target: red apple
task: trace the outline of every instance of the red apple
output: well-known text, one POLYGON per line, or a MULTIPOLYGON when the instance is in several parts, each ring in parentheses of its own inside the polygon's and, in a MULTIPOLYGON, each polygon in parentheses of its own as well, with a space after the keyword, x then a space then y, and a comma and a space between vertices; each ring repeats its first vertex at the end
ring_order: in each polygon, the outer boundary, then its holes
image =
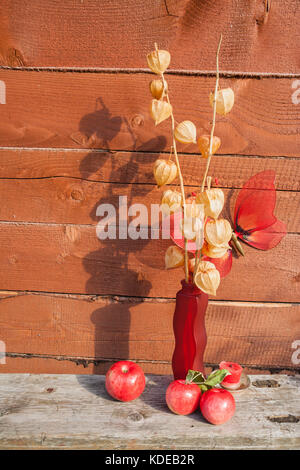
POLYGON ((119 361, 110 367, 106 374, 106 379, 105 384, 107 392, 114 398, 124 402, 133 400, 140 396, 144 390, 145 386, 145 376, 143 371, 140 366, 131 361, 119 361))
POLYGON ((209 422, 216 425, 222 424, 226 422, 231 419, 235 412, 235 401, 233 395, 228 391, 223 389, 213 388, 202 394, 200 401, 200 409, 204 418, 209 422))
POLYGON ((199 406, 199 404, 201 393, 199 386, 194 383, 188 383, 184 380, 179 379, 172 382, 169 385, 166 392, 166 401, 168 406, 171 411, 177 414, 182 415, 187 415, 193 413, 199 406))

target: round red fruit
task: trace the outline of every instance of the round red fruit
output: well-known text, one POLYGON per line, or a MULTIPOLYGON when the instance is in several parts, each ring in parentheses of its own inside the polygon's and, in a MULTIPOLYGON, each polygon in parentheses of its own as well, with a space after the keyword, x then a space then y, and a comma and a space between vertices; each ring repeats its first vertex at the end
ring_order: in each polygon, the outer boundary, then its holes
POLYGON ((235 401, 233 395, 228 391, 223 389, 213 388, 207 391, 202 394, 200 401, 200 409, 204 418, 209 422, 216 425, 222 424, 226 422, 232 418, 235 412, 235 401))
POLYGON ((166 401, 168 406, 171 411, 177 414, 182 415, 187 415, 193 413, 199 406, 200 399, 201 393, 199 386, 194 383, 188 383, 184 380, 179 380, 172 381, 167 389, 166 394, 166 401))
POLYGON ((140 366, 131 361, 119 361, 110 367, 106 374, 105 386, 108 393, 114 398, 120 401, 124 401, 124 402, 133 400, 139 397, 145 389, 145 376, 143 371, 140 366))

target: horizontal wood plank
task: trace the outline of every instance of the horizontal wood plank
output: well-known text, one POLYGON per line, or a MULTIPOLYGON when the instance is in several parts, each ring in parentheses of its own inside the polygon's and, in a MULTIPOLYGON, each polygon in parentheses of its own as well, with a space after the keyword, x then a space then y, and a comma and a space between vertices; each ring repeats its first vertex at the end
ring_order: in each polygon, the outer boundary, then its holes
MULTIPOLYGON (((147 184, 154 184, 153 167, 155 160, 159 158, 168 159, 168 153, 164 153, 113 151, 108 152, 95 149, 90 150, 13 148, 0 148, 0 178, 10 179, 32 179, 58 177, 64 177, 109 183, 128 184, 132 183, 147 184)), ((274 158, 270 157, 227 155, 213 155, 210 166, 210 173, 213 178, 217 176, 219 186, 225 188, 241 188, 248 179, 255 174, 265 170, 273 170, 276 174, 275 187, 280 190, 300 191, 300 165, 297 158, 274 158)), ((179 157, 185 185, 190 186, 201 186, 206 161, 195 154, 189 154, 181 153, 179 157)))
MULTIPOLYGON (((170 240, 98 240, 94 226, 84 226, 11 223, 1 223, 0 238, 0 254, 1 264, 0 287, 5 290, 27 290, 70 293, 113 294, 148 297, 174 297, 174 293, 179 289, 183 273, 182 268, 166 271, 164 267, 164 255, 170 240)), ((288 234, 276 248, 265 252, 245 246, 246 257, 233 260, 233 267, 229 275, 223 279, 218 290, 218 299, 227 300, 237 300, 295 302, 299 301, 299 264, 298 259, 300 235, 288 234)))
MULTIPOLYGON (((153 372, 155 367, 160 367, 160 372, 169 370, 174 344, 173 328, 172 324, 175 305, 174 299, 154 299, 41 294, 10 292, 2 292, 0 303, 0 339, 5 342, 7 357, 7 364, 1 364, 1 373, 12 372, 15 362, 23 358, 22 363, 27 369, 33 367, 32 362, 43 359, 52 362, 62 362, 56 371, 61 373, 66 370, 67 362, 71 368, 76 364, 104 371, 114 360, 129 359, 139 362, 145 370, 153 372)), ((225 302, 210 301, 206 315, 206 325, 208 341, 204 359, 206 363, 217 364, 223 360, 235 361, 249 368, 298 368, 292 357, 294 351, 292 343, 300 337, 300 304, 269 303, 225 302)), ((50 371, 45 366, 40 372, 50 371)), ((80 366, 78 373, 83 372, 80 366)))
POLYGON ((47 375, 12 374, 8 376, 4 373, 0 378, 0 449, 114 449, 118 450, 159 449, 171 450, 190 449, 208 450, 215 449, 261 449, 300 449, 299 414, 299 376, 291 377, 282 374, 257 376, 250 376, 251 386, 241 393, 235 393, 236 411, 229 423, 219 426, 211 426, 202 416, 199 410, 188 416, 175 415, 167 407, 165 400, 165 393, 172 377, 147 375, 144 393, 137 399, 124 404, 110 398, 105 389, 105 376, 47 375), (275 381, 277 386, 273 388, 256 387, 257 381, 275 381))
MULTIPOLYGON (((157 214, 153 215, 151 211, 153 205, 160 205, 162 194, 167 188, 158 189, 155 185, 127 184, 90 182, 69 178, 62 177, 60 178, 24 179, 0 179, 0 200, 5 201, 0 207, 0 220, 18 222, 32 222, 78 224, 91 224, 95 225, 101 220, 105 213, 100 217, 97 212, 97 208, 105 204, 111 204, 115 209, 116 215, 114 224, 118 225, 121 212, 120 206, 122 198, 126 197, 128 208, 135 204, 143 204, 145 208, 144 212, 137 213, 141 226, 156 226, 162 218, 157 214)), ((277 217, 285 222, 288 232, 300 233, 300 192, 278 191, 276 208, 275 213, 277 217)), ((222 215, 232 221, 234 212, 235 202, 239 191, 224 189, 226 204, 222 215)), ((185 194, 190 194, 194 191, 199 191, 199 187, 189 187, 185 194)), ((134 218, 128 217, 128 224, 134 218)))
POLYGON ((212 2, 208 0, 179 0, 150 0, 146 2, 142 0, 113 0, 81 2, 74 0, 40 2, 33 0, 28 5, 21 0, 1 0, 0 23, 1 37, 0 48, 1 64, 8 66, 111 68, 146 68, 146 54, 152 50, 156 41, 161 48, 169 49, 172 56, 171 68, 191 70, 215 70, 215 57, 219 35, 222 31, 221 69, 229 71, 264 73, 299 73, 298 57, 300 38, 297 20, 299 6, 297 0, 273 1, 268 3, 271 11, 267 11, 265 2, 261 0, 250 2, 236 2, 232 0, 220 0, 212 2))
MULTIPOLYGON (((1 107, 0 146, 68 148, 92 148, 143 151, 170 151, 170 122, 166 121, 155 127, 149 113, 150 97, 148 84, 151 76, 143 74, 111 74, 36 72, 12 71, 0 70, 0 78, 6 85, 6 104, 1 107)), ((218 117, 216 125, 216 133, 222 140, 220 151, 224 154, 280 156, 299 156, 299 105, 293 103, 292 96, 295 91, 292 87, 293 80, 288 79, 221 79, 220 87, 232 86, 235 91, 236 101, 234 108, 226 117, 218 117)), ((168 76, 171 100, 177 122, 188 118, 196 123, 198 135, 209 132, 212 113, 208 97, 215 84, 215 78, 168 76)), ((191 153, 197 152, 197 146, 180 144, 177 150, 191 153)))

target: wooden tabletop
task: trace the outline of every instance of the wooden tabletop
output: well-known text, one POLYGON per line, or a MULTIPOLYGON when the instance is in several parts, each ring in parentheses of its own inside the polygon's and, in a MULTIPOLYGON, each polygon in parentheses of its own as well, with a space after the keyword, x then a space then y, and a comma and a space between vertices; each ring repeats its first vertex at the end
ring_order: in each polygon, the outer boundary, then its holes
POLYGON ((219 426, 210 425, 201 416, 200 411, 188 416, 178 416, 169 411, 165 402, 165 391, 171 380, 171 376, 148 375, 145 391, 137 400, 125 403, 113 400, 105 391, 105 376, 96 375, 0 374, 0 449, 127 449, 131 450, 142 449, 300 449, 300 376, 274 375, 250 375, 251 384, 248 389, 233 394, 236 400, 236 412, 231 421, 219 426))

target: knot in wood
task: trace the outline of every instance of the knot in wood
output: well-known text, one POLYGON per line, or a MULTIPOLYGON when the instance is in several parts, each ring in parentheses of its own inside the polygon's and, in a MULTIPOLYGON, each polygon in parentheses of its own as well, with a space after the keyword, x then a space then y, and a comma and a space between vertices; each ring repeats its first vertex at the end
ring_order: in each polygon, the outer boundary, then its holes
POLYGON ((131 123, 132 127, 139 127, 144 125, 144 116, 140 114, 137 114, 131 118, 131 123))
POLYGON ((142 414, 138 412, 133 412, 129 414, 127 418, 128 421, 133 424, 141 424, 144 420, 144 418, 142 414))
POLYGON ((83 201, 85 197, 84 198, 84 193, 80 187, 76 186, 72 186, 72 187, 67 189, 67 197, 68 197, 76 201, 83 201))
POLYGON ((16 255, 14 255, 9 258, 9 263, 12 264, 16 264, 18 260, 17 259, 16 255))
POLYGON ((74 189, 73 189, 71 193, 71 195, 72 199, 77 200, 82 200, 84 199, 83 194, 80 190, 74 189))
POLYGON ((275 388, 280 387, 280 385, 276 380, 270 379, 266 379, 268 380, 257 380, 253 382, 252 383, 253 386, 260 388, 275 388))

